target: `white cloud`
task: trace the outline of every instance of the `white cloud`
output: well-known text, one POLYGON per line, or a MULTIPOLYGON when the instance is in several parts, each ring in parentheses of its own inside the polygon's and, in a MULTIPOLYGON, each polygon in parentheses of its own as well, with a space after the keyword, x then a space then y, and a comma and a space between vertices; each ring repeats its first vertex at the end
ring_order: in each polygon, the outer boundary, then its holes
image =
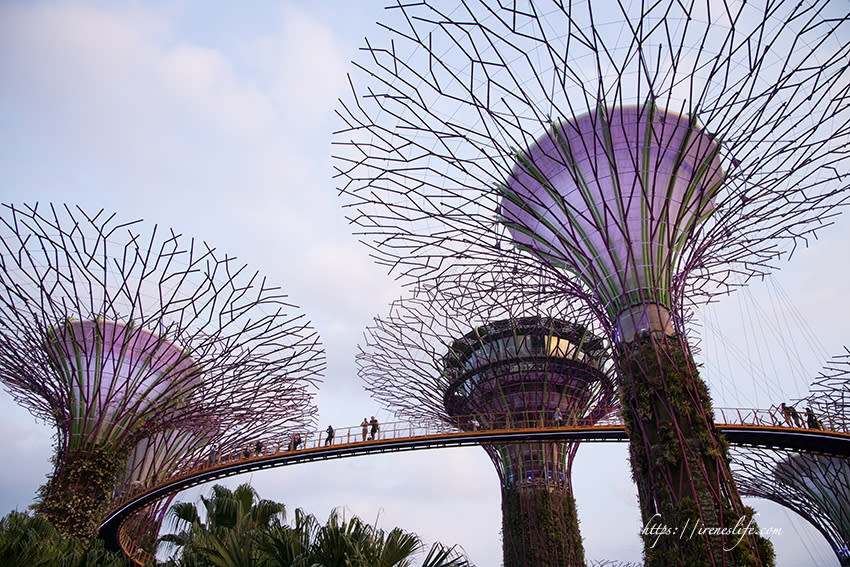
POLYGON ((221 127, 225 134, 248 134, 260 132, 274 124, 274 110, 268 96, 253 86, 240 83, 234 75, 230 61, 221 53, 213 49, 182 43, 160 53, 153 63, 164 92, 176 98, 187 112, 195 113, 202 120, 212 121, 221 127))
POLYGON ((168 128, 172 119, 182 123, 187 115, 217 126, 229 134, 260 131, 272 121, 271 101, 254 86, 240 82, 234 75, 231 62, 221 51, 175 40, 170 24, 154 11, 122 7, 107 11, 86 3, 65 2, 54 4, 2 6, 2 71, 6 78, 4 90, 26 106, 29 96, 36 95, 36 103, 51 102, 42 109, 69 125, 83 126, 92 119, 114 127, 113 136, 132 137, 147 120, 159 118, 153 126, 168 128), (134 130, 125 130, 122 126, 132 126, 134 130))
POLYGON ((287 2, 281 9, 279 32, 273 36, 267 36, 256 39, 249 48, 250 55, 258 59, 254 62, 272 79, 271 86, 282 112, 289 120, 303 124, 311 124, 325 116, 340 95, 346 83, 347 57, 338 39, 328 25, 301 7, 287 2))
POLYGON ((14 133, 16 150, 28 156, 42 154, 32 163, 8 159, 6 177, 18 181, 1 188, 3 200, 19 200, 14 185, 40 185, 34 196, 43 200, 76 200, 88 208, 103 207, 143 217, 196 236, 241 256, 268 257, 286 263, 327 235, 329 214, 343 219, 333 192, 328 159, 331 126, 323 130, 316 125, 331 116, 336 87, 344 80, 344 60, 330 29, 301 8, 285 5, 273 33, 263 41, 243 40, 239 55, 184 40, 166 15, 150 9, 115 7, 108 11, 85 3, 64 2, 31 6, 0 6, 0 103, 15 108, 18 131, 14 133), (256 60, 262 73, 248 73, 235 67, 248 59, 256 60), (212 228, 209 219, 224 212, 227 222, 212 228), (299 242, 298 251, 285 243, 299 242))

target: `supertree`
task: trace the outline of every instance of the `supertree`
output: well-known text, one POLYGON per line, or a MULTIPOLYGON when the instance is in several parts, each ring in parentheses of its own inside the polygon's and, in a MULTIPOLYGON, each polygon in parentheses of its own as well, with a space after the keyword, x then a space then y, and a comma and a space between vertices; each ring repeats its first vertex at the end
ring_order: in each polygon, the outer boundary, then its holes
POLYGON ((784 449, 766 448, 736 448, 731 451, 733 472, 742 495, 768 499, 789 508, 813 525, 827 540, 842 566, 850 565, 850 509, 846 506, 850 495, 850 461, 845 457, 784 449))
POLYGON ((644 520, 677 529, 696 523, 713 528, 694 538, 644 536, 647 565, 690 564, 696 556, 709 565, 771 563, 773 553, 765 539, 724 534, 749 513, 743 506, 729 468, 725 441, 714 429, 710 397, 697 372, 681 317, 691 307, 765 274, 828 222, 850 185, 843 174, 850 146, 850 45, 846 40, 850 20, 844 3, 825 0, 742 2, 563 2, 551 0, 494 3, 477 0, 461 3, 428 1, 396 4, 384 26, 391 36, 382 46, 369 42, 353 80, 353 100, 342 103, 336 153, 341 193, 359 232, 367 237, 377 259, 403 278, 422 283, 457 264, 481 263, 498 267, 500 254, 513 245, 524 251, 526 260, 558 275, 563 290, 586 300, 613 341, 632 466, 644 520))
MULTIPOLYGON (((358 358, 360 376, 371 394, 398 414, 409 418, 438 420, 460 430, 551 427, 566 425, 593 425, 612 411, 617 399, 606 343, 586 326, 588 314, 565 306, 562 295, 541 293, 545 280, 513 271, 506 274, 490 271, 464 271, 440 278, 434 284, 394 303, 385 317, 376 318, 366 332, 366 342, 358 358)), ((483 443, 501 481, 504 565, 509 566, 583 565, 585 561, 570 473, 579 443, 574 441, 525 441, 514 443, 483 443)))
POLYGON ((16 401, 56 429, 54 471, 40 492, 36 508, 65 535, 81 538, 93 537, 113 492, 135 482, 149 482, 168 473, 176 458, 201 450, 199 446, 236 433, 246 439, 311 424, 315 411, 311 393, 325 362, 316 333, 280 291, 255 272, 204 243, 185 238, 172 231, 141 231, 137 221, 123 222, 102 212, 88 214, 76 207, 4 206, 0 229, 0 379, 16 401))
POLYGON ((824 421, 823 425, 829 429, 850 432, 850 377, 850 348, 844 346, 844 353, 834 356, 825 366, 809 387, 809 395, 800 402, 809 407, 819 420, 824 421))
MULTIPOLYGON (((823 534, 843 566, 850 566, 850 486, 850 461, 847 457, 790 450, 738 448, 733 451, 733 470, 742 494, 772 500, 792 510, 807 520, 823 534)), ((822 427, 836 431, 850 432, 850 351, 845 346, 845 353, 834 357, 811 385, 809 396, 800 401, 811 411, 807 426, 822 427)))

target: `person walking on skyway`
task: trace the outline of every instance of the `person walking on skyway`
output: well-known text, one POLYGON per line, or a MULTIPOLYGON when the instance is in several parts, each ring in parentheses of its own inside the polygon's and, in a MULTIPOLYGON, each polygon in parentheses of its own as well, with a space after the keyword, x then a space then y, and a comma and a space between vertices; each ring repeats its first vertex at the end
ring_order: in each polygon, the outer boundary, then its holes
POLYGON ((791 408, 789 408, 784 402, 780 404, 780 409, 785 421, 789 427, 795 427, 795 424, 792 418, 791 408))
POLYGON ((805 410, 807 422, 808 429, 822 429, 821 425, 819 421, 814 414, 810 407, 806 407, 805 410))
POLYGON ((364 420, 361 424, 362 430, 362 440, 365 441, 367 437, 367 433, 369 425, 369 421, 364 416, 364 420))
POLYGON ((804 427, 803 419, 800 414, 793 405, 789 406, 789 410, 796 427, 800 428, 804 427))
POLYGON ((295 433, 291 438, 289 446, 289 450, 294 451, 298 449, 298 447, 301 443, 301 437, 299 433, 295 433))
POLYGON ((369 423, 371 426, 370 436, 370 440, 374 440, 377 436, 379 431, 379 423, 375 416, 371 416, 369 423))
POLYGON ((327 432, 327 436, 325 442, 325 446, 330 445, 332 444, 334 436, 334 431, 333 426, 329 425, 326 431, 327 432))

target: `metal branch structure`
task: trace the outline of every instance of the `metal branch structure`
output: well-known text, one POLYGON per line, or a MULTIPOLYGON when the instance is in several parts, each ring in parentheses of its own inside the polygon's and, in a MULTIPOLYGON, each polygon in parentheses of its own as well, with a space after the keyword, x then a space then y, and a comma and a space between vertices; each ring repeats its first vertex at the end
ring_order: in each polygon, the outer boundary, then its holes
POLYGON ((832 358, 810 386, 808 396, 802 402, 812 409, 812 412, 818 416, 838 415, 846 418, 850 416, 850 348, 845 346, 843 353, 832 358))
POLYGON ((37 508, 65 535, 82 538, 94 536, 112 495, 166 477, 178 469, 181 460, 202 454, 214 443, 252 440, 306 427, 314 420, 313 390, 324 367, 324 356, 316 332, 286 297, 257 273, 205 244, 169 231, 142 231, 138 221, 124 222, 102 212, 91 215, 77 208, 3 205, 0 228, 0 380, 17 402, 56 429, 55 469, 41 490, 37 508))
POLYGON ((696 369, 682 319, 690 306, 727 292, 769 272, 829 221, 850 194, 846 173, 850 154, 850 17, 843 2, 826 0, 660 2, 524 0, 507 2, 426 0, 392 5, 384 26, 390 38, 381 45, 369 41, 352 81, 353 98, 341 103, 336 158, 340 191, 351 220, 381 263, 403 278, 421 285, 459 266, 482 265, 501 271, 504 251, 518 247, 529 266, 540 266, 558 280, 562 291, 587 301, 613 343, 631 455, 644 523, 662 524, 674 530, 696 522, 711 528, 698 538, 644 537, 647 565, 689 565, 698 556, 708 565, 771 565, 774 553, 765 539, 726 534, 747 515, 730 472, 724 439, 714 431, 710 396, 696 369))
POLYGON ((768 499, 789 508, 816 527, 827 540, 842 566, 850 565, 850 508, 846 505, 850 498, 850 462, 847 458, 788 450, 749 448, 737 448, 732 451, 733 471, 742 495, 768 499))
MULTIPOLYGON (((507 275, 491 271, 458 273, 393 304, 389 313, 369 327, 359 357, 359 374, 373 396, 401 416, 436 420, 466 430, 593 425, 614 409, 616 402, 615 387, 606 343, 582 323, 589 315, 565 308, 562 298, 528 291, 546 289, 544 280, 512 271, 507 275)), ((585 561, 571 479, 571 468, 579 443, 564 441, 528 441, 520 443, 482 445, 496 467, 501 484, 504 562, 505 566, 583 565, 585 561)))
MULTIPOLYGON (((850 565, 850 460, 838 456, 796 452, 788 450, 740 449, 733 451, 733 469, 742 494, 769 499, 789 508, 807 520, 822 533, 835 553, 842 567, 850 565)), ((850 418, 850 350, 845 346, 845 352, 833 358, 811 385, 809 396, 799 402, 806 405, 805 426, 812 428, 831 428, 834 421, 850 418)))

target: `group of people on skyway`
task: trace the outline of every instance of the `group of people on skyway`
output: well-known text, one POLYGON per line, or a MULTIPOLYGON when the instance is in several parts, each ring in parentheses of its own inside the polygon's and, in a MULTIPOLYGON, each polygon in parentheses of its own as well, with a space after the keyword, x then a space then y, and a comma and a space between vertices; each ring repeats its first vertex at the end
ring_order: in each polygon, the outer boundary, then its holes
POLYGON ((793 405, 786 405, 784 402, 780 404, 780 410, 785 421, 789 427, 816 429, 823 429, 823 426, 810 407, 805 407, 805 422, 800 414, 793 405))
MULTIPOLYGON (((379 422, 373 415, 370 419, 365 418, 361 424, 362 430, 362 437, 363 441, 367 441, 367 435, 369 436, 369 440, 373 440, 377 438, 380 430, 379 422)), ((290 439, 288 450, 293 451, 298 449, 302 442, 300 434, 296 433, 290 439)), ((326 435, 324 445, 328 446, 332 445, 335 435, 335 429, 330 424, 325 431, 326 435)))
POLYGON ((363 441, 366 441, 368 432, 369 436, 369 440, 373 440, 377 439, 380 431, 379 423, 375 416, 371 416, 371 419, 367 420, 365 417, 361 425, 362 433, 362 437, 363 441))
MULTIPOLYGON (((379 421, 373 415, 370 419, 364 418, 361 424, 363 441, 367 441, 367 434, 370 441, 378 438, 380 429, 379 421)), ((332 445, 335 435, 335 429, 330 424, 325 431, 326 435, 324 443, 325 446, 332 445)), ((290 439, 288 450, 292 451, 297 450, 301 443, 301 439, 300 434, 295 433, 290 439)))

